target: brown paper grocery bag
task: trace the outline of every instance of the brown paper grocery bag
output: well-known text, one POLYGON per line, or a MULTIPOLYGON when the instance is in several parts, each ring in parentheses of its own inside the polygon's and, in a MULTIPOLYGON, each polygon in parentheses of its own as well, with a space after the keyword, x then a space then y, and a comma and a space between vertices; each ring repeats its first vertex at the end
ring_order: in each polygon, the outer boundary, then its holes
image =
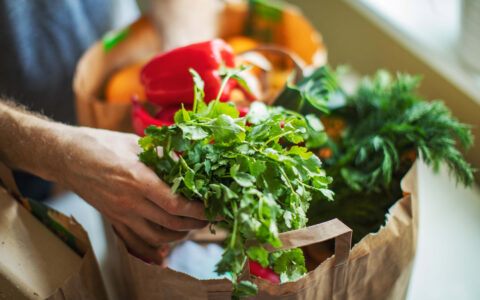
MULTIPOLYGON (((153 23, 148 17, 143 16, 132 24, 122 29, 110 33, 87 50, 78 62, 73 83, 75 97, 78 125, 128 132, 133 132, 131 116, 131 104, 118 102, 112 103, 104 101, 103 90, 107 80, 113 73, 121 68, 142 60, 147 59, 158 53, 162 50, 162 40, 153 23)), ((265 43, 273 43, 291 50, 296 53, 309 65, 318 67, 326 63, 326 50, 320 35, 296 8, 291 5, 284 5, 280 8, 275 7, 256 9, 260 4, 249 6, 248 1, 234 1, 224 3, 218 14, 217 26, 217 36, 223 38, 248 34, 265 43), (254 31, 248 30, 248 24, 261 26, 254 31), (272 31, 276 34, 267 34, 272 31)))
MULTIPOLYGON (((347 283, 342 299, 356 300, 360 299, 385 299, 389 300, 398 299, 405 299, 413 267, 417 244, 418 222, 418 183, 417 162, 415 162, 402 180, 401 186, 406 196, 396 202, 389 210, 386 216, 386 223, 378 232, 368 234, 353 247, 346 265, 347 283)), ((303 298, 306 299, 330 299, 324 296, 317 298, 303 298)), ((321 265, 328 264, 331 259, 330 257, 321 265)), ((319 289, 327 288, 322 285, 319 289)))
MULTIPOLYGON (((351 239, 351 229, 338 220, 334 219, 326 222, 305 228, 280 234, 279 237, 283 244, 282 248, 276 249, 266 246, 267 251, 282 250, 300 247, 335 239, 335 254, 326 264, 322 264, 297 281, 277 285, 262 279, 252 279, 259 287, 259 294, 251 299, 308 299, 341 299, 346 290, 346 264, 349 255, 351 239), (321 285, 322 289, 316 288, 321 285)), ((126 295, 125 299, 140 299, 144 300, 159 299, 231 299, 232 283, 227 279, 199 280, 189 275, 156 265, 148 264, 129 254, 122 241, 114 233, 113 238, 117 251, 109 253, 116 256, 117 264, 121 267, 119 275, 123 280, 126 295)), ((247 267, 245 278, 249 278, 247 267)))
MULTIPOLYGON (((353 300, 364 299, 405 299, 412 270, 416 249, 418 225, 418 194, 417 163, 415 163, 402 181, 402 189, 407 195, 395 203, 388 212, 386 224, 376 233, 369 234, 350 250, 351 230, 337 219, 294 231, 279 234, 285 249, 304 246, 335 239, 335 253, 299 280, 278 285, 259 278, 253 278, 259 289, 259 294, 248 299, 308 299, 312 300, 323 299, 349 299, 353 300)), ((149 265, 129 254, 123 243, 116 235, 112 234, 113 249, 112 253, 120 269, 118 275, 123 283, 127 299, 230 299, 232 286, 230 280, 199 280, 188 275, 155 265, 149 265)))
POLYGON ((388 212, 386 224, 376 233, 369 234, 353 247, 350 253, 349 261, 347 265, 347 290, 345 299, 405 299, 413 267, 417 244, 418 222, 418 182, 417 163, 416 161, 401 181, 402 189, 407 195, 395 203, 388 212))
POLYGON ((0 161, 0 180, 5 187, 0 185, 0 299, 18 299, 81 300, 103 300, 107 298, 96 260, 87 235, 83 229, 73 218, 69 218, 37 202, 21 198, 10 171, 0 161))
POLYGON ((117 70, 132 63, 150 57, 161 50, 160 40, 150 20, 143 16, 131 25, 112 34, 113 37, 108 37, 96 43, 84 53, 77 66, 74 78, 73 87, 76 99, 77 120, 79 125, 128 132, 133 132, 131 118, 131 103, 107 103, 103 98, 102 92, 106 79, 117 70))

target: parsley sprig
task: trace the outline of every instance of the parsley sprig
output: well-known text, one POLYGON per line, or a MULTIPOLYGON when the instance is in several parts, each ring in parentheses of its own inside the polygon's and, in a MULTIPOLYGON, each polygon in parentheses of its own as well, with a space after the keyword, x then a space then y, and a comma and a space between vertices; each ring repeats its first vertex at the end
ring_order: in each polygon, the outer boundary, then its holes
MULTIPOLYGON (((173 193, 178 193, 193 201, 202 201, 205 205, 205 215, 213 223, 230 231, 224 243, 225 249, 221 260, 216 267, 217 274, 232 273, 233 298, 242 298, 257 292, 256 286, 249 281, 239 280, 248 258, 256 261, 264 267, 270 266, 279 274, 281 281, 296 280, 306 272, 302 250, 295 249, 269 254, 261 244, 269 243, 276 248, 281 247, 278 233, 305 227, 307 223, 306 213, 311 199, 326 198, 331 200, 333 193, 327 188, 332 180, 326 175, 319 158, 300 145, 306 137, 313 142, 318 138, 325 138, 313 133, 320 122, 313 114, 308 119, 297 113, 281 108, 270 108, 262 103, 253 103, 247 116, 242 118, 233 104, 220 102, 216 99, 207 105, 203 100, 203 81, 195 71, 191 70, 195 86, 193 111, 188 111, 183 108, 175 114, 175 125, 159 127, 150 126, 145 130, 146 136, 138 141, 144 151, 140 155, 140 160, 152 168, 163 181, 170 185, 173 193), (255 246, 247 246, 246 240, 258 240, 255 246), (221 216, 222 221, 216 222, 217 216, 221 216)), ((224 80, 236 75, 239 70, 228 70, 224 80)))

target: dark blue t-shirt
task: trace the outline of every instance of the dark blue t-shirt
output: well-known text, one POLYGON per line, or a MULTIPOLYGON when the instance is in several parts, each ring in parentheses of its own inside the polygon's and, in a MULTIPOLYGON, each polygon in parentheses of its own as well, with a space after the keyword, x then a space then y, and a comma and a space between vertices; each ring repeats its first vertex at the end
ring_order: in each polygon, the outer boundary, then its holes
POLYGON ((75 122, 72 81, 75 66, 82 53, 104 33, 111 28, 112 18, 111 0, 0 0, 0 94, 8 96, 34 110, 41 112, 55 120, 71 123, 75 122))
MULTIPOLYGON (((72 82, 76 64, 83 52, 116 24, 121 24, 120 18, 131 18, 139 12, 131 12, 130 16, 126 16, 127 12, 123 11, 123 17, 119 12, 118 6, 125 6, 125 2, 132 2, 124 0, 66 0, 0 0, 0 98, 9 98, 58 121, 75 124, 74 97, 72 87, 72 82)), ((24 195, 39 199, 45 196, 45 189, 38 188, 39 182, 29 182, 29 175, 15 175, 24 195)), ((130 7, 136 8, 130 3, 130 7)))

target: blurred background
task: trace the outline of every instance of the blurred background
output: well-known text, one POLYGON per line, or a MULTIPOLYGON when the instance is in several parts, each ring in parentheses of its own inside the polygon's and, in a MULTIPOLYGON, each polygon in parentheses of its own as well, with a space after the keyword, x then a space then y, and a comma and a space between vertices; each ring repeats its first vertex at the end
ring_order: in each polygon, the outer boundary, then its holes
MULTIPOLYGON (((328 51, 328 61, 332 66, 349 65, 358 75, 372 75, 379 69, 424 75, 420 92, 426 99, 442 99, 460 121, 474 126, 475 146, 466 153, 467 160, 480 169, 480 0, 344 0, 291 0, 290 2, 298 6, 321 34, 328 51)), ((425 164, 419 164, 419 191, 419 236, 416 260, 407 299, 480 299, 480 287, 477 273, 480 268, 480 234, 480 189, 477 185, 470 189, 456 186, 444 169, 436 175, 425 164)), ((74 215, 89 232, 101 265, 107 246, 103 236, 96 228, 102 224, 100 218, 93 217, 97 212, 91 214, 79 213, 90 209, 89 205, 75 199, 75 194, 60 201, 50 200, 49 204, 64 212, 74 215)), ((137 18, 139 14, 149 10, 149 0, 138 0, 138 8, 127 4, 118 5, 117 9, 130 16, 117 26, 124 26, 137 18)), ((477 183, 480 178, 477 171, 477 183)))
POLYGON ((480 134, 480 2, 473 0, 454 0, 450 1, 438 0, 405 0, 383 1, 377 0, 339 1, 321 0, 317 1, 299 0, 294 2, 302 8, 305 14, 313 23, 321 33, 327 46, 329 63, 333 65, 344 64, 350 65, 361 74, 372 74, 380 67, 395 72, 404 72, 422 74, 424 78, 420 90, 427 99, 443 99, 455 116, 463 122, 474 125, 473 133, 477 137, 474 147, 466 156, 476 167, 480 166, 480 144, 478 140, 480 134))
MULTIPOLYGON (((331 65, 347 64, 361 74, 372 74, 379 68, 424 75, 420 91, 427 99, 442 99, 458 119, 474 126, 475 146, 466 154, 469 161, 478 168, 480 164, 480 0, 359 0, 343 1, 321 0, 298 0, 290 2, 300 6, 307 17, 321 33, 328 50, 328 60, 331 65)), ((419 237, 416 260, 407 299, 480 299, 480 289, 477 272, 480 266, 480 261, 477 256, 480 249, 480 191, 477 184, 471 191, 456 187, 444 172, 436 176, 426 167, 422 165, 420 172, 419 237)))

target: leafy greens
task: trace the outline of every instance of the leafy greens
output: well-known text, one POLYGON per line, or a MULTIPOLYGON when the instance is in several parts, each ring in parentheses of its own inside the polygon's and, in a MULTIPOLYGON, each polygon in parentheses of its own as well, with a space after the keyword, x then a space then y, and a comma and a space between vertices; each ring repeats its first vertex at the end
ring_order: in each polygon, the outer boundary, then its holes
MULTIPOLYGON (((346 96, 346 101, 341 107, 331 110, 330 114, 320 117, 330 139, 316 151, 324 160, 327 173, 335 179, 331 187, 336 193, 334 202, 314 201, 308 215, 311 223, 313 224, 337 217, 353 229, 353 239, 356 243, 368 233, 376 232, 385 221, 385 215, 391 205, 401 197, 400 181, 420 152, 426 164, 433 166, 436 171, 441 163, 445 163, 458 182, 469 185, 473 182, 473 170, 457 148, 457 143, 466 148, 472 145, 473 139, 468 125, 461 124, 440 101, 427 102, 416 93, 421 77, 401 74, 394 77, 385 71, 378 71, 374 78, 363 78, 354 94, 348 95, 337 86, 326 90, 327 94, 318 95, 326 100, 334 93, 340 92, 346 96)), ((327 69, 323 69, 319 77, 304 80, 322 82, 331 82, 336 75, 327 69)), ((310 108, 306 112, 321 115, 325 110, 310 108)), ((304 112, 306 106, 301 106, 296 110, 304 112)), ((275 101, 275 105, 282 103, 275 101)))
MULTIPOLYGON (((281 247, 278 233, 305 227, 307 223, 306 212, 312 199, 332 199, 333 193, 327 188, 332 180, 326 176, 319 158, 300 145, 306 137, 313 142, 319 137, 309 124, 321 124, 313 114, 308 119, 297 113, 281 108, 270 108, 261 103, 253 103, 247 116, 239 119, 239 113, 233 104, 212 101, 207 105, 203 100, 203 81, 195 71, 191 70, 195 86, 195 99, 192 112, 183 108, 175 114, 175 125, 159 127, 149 126, 145 132, 146 136, 138 141, 143 150, 139 157, 142 162, 151 167, 161 179, 172 187, 172 193, 178 193, 193 201, 202 201, 205 205, 205 215, 213 224, 219 215, 223 219, 215 225, 226 228, 229 232, 225 241, 225 249, 221 260, 216 267, 216 272, 221 275, 231 271, 234 289, 233 298, 240 298, 256 293, 256 286, 248 281, 238 281, 248 257, 265 267, 271 266, 283 281, 296 279, 306 272, 303 255, 300 249, 287 250, 276 253, 268 253, 261 244, 268 243, 276 248, 281 247), (258 245, 247 247, 246 240, 258 240, 258 245)), ((238 70, 229 70, 225 80, 237 74, 238 70)))

